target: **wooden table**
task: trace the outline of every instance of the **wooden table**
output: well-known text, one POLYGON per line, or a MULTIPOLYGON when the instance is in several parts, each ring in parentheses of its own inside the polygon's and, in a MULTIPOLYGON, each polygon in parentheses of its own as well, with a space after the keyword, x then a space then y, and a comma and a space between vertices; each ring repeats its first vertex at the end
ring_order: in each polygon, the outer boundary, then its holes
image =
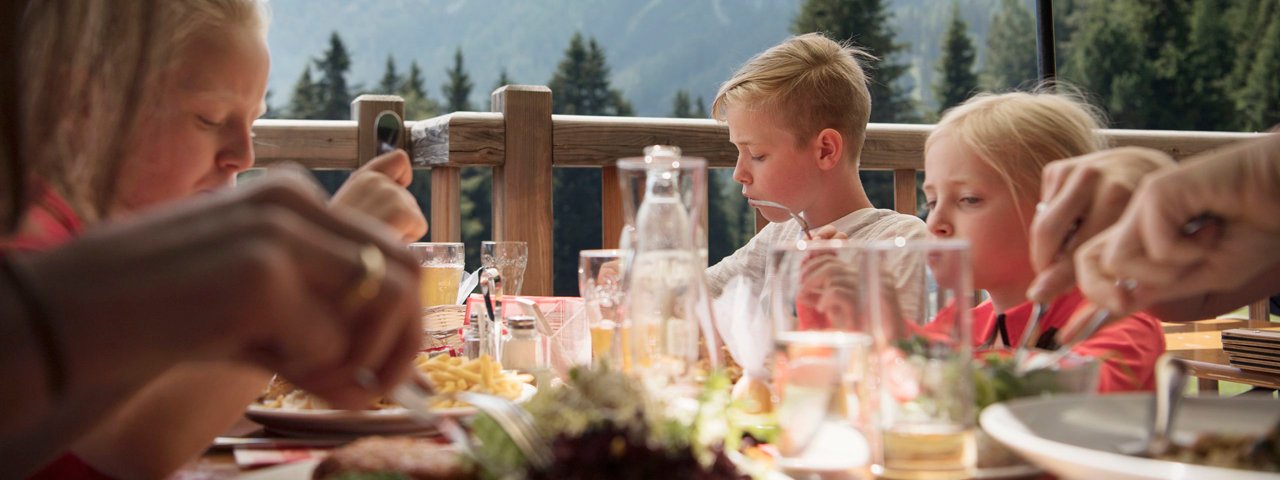
POLYGON ((1254 328, 1280 331, 1280 325, 1268 322, 1228 319, 1215 319, 1189 323, 1194 327, 1189 331, 1180 328, 1173 333, 1165 333, 1167 351, 1186 361, 1191 374, 1197 377, 1200 391, 1217 391, 1218 381, 1227 381, 1271 389, 1280 389, 1280 375, 1244 370, 1230 364, 1227 355, 1222 349, 1221 331, 1236 328, 1254 328))

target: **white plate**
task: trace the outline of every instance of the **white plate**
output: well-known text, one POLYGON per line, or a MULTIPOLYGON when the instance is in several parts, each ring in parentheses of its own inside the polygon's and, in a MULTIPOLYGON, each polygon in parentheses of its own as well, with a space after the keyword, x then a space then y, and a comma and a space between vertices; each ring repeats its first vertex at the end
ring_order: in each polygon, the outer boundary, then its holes
MULTIPOLYGON (((1232 479, 1276 479, 1275 473, 1253 472, 1142 458, 1117 453, 1117 446, 1146 438, 1151 394, 1120 394, 1098 396, 1064 396, 1019 400, 993 405, 982 412, 980 419, 983 428, 993 437, 1035 464, 1064 479, 1232 479)), ((1249 398, 1193 397, 1185 399, 1175 425, 1174 441, 1185 442, 1199 434, 1211 432, 1252 435, 1260 435, 1273 426, 1280 417, 1280 401, 1269 398, 1249 398)))
MULTIPOLYGON (((272 431, 286 436, 355 436, 377 434, 393 435, 430 432, 434 429, 403 408, 361 411, 320 409, 314 410, 290 410, 252 405, 246 410, 245 416, 272 431)), ((438 415, 453 417, 468 417, 478 412, 472 406, 432 410, 438 415)), ((514 401, 519 404, 528 401, 536 392, 536 387, 523 383, 521 393, 514 401)))

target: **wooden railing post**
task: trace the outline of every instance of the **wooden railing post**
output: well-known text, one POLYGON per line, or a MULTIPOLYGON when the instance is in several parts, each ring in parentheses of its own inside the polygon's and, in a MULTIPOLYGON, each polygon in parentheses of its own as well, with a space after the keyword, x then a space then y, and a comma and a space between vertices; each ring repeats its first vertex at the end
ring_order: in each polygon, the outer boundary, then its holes
POLYGON ((494 168, 492 194, 494 240, 515 240, 528 242, 529 259, 524 278, 523 295, 551 295, 553 290, 553 274, 552 151, 552 93, 546 86, 506 85, 492 93, 492 110, 504 113, 505 133, 505 159, 502 165, 494 168))
POLYGON ((447 166, 431 166, 430 237, 432 242, 461 242, 461 199, 460 168, 447 166))
POLYGON ((894 210, 900 213, 913 216, 917 214, 917 188, 916 177, 917 171, 913 169, 894 169, 894 210))
POLYGON ((601 168, 602 193, 602 248, 612 249, 620 247, 621 233, 625 223, 622 202, 622 195, 617 166, 606 166, 601 168))
POLYGON ((392 95, 381 95, 365 94, 357 97, 351 104, 351 118, 357 121, 357 165, 362 165, 377 156, 379 141, 376 134, 377 127, 376 123, 378 116, 384 112, 390 111, 395 114, 401 125, 401 132, 396 141, 395 148, 405 148, 408 132, 404 127, 404 100, 400 97, 392 95))

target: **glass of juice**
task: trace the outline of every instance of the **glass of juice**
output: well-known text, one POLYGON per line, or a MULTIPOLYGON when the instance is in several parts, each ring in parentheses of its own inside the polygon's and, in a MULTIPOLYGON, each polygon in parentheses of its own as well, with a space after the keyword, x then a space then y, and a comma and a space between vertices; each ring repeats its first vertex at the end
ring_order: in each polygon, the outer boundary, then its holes
POLYGON ((579 277, 580 294, 583 298, 592 340, 592 357, 594 361, 606 360, 615 366, 621 365, 623 369, 627 369, 629 338, 623 324, 624 313, 622 304, 626 293, 622 280, 626 254, 624 250, 607 249, 603 250, 584 250, 580 252, 579 277))
POLYGON ((427 336, 428 348, 441 347, 453 348, 458 331, 462 326, 465 314, 465 306, 458 304, 459 288, 465 266, 465 251, 463 243, 434 242, 410 243, 407 248, 419 263, 421 279, 420 284, 420 298, 423 309, 422 313, 423 329, 427 336))
POLYGON ((971 311, 973 296, 968 242, 953 240, 900 240, 866 245, 866 261, 860 288, 869 308, 868 317, 876 328, 873 375, 878 379, 880 448, 875 469, 882 478, 917 479, 951 479, 970 478, 975 474, 976 455, 971 346, 971 311))

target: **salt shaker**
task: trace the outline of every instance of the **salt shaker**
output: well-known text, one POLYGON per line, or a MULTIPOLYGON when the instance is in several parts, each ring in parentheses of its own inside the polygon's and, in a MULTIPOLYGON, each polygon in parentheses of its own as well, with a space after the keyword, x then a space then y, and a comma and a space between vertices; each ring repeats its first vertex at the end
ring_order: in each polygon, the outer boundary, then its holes
POLYGON ((503 364, 505 368, 526 372, 533 372, 548 367, 549 361, 544 338, 535 330, 535 320, 532 316, 512 315, 507 320, 510 336, 503 346, 502 353, 503 364))

